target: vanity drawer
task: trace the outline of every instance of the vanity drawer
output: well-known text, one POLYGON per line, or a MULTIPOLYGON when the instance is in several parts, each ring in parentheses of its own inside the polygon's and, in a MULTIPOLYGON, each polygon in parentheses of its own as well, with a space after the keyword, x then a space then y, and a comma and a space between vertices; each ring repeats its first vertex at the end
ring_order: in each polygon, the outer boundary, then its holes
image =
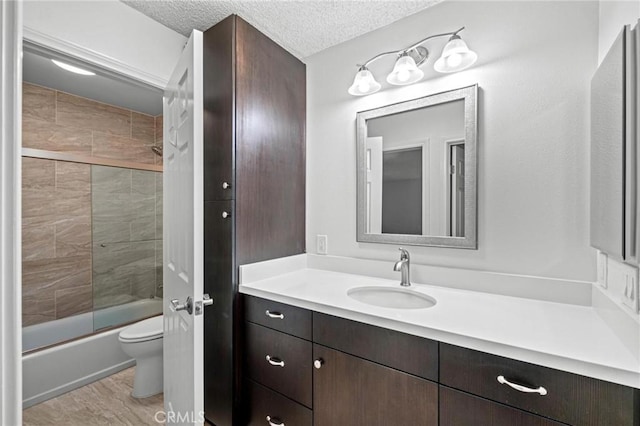
POLYGON ((438 376, 438 342, 423 338, 383 328, 320 313, 313 312, 313 342, 329 347, 402 371, 437 382, 438 376))
POLYGON ((270 388, 308 407, 312 407, 312 343, 308 341, 273 330, 256 324, 246 323, 246 352, 247 368, 249 377, 257 382, 270 388))
POLYGON ((440 343, 440 382, 444 385, 462 390, 540 415, 573 425, 595 425, 637 426, 640 422, 634 410, 634 404, 638 404, 640 393, 631 388, 574 374, 476 351, 440 343), (512 383, 534 389, 545 387, 546 395, 522 392, 498 381, 499 375, 512 383))
POLYGON ((246 320, 308 340, 311 340, 312 334, 312 312, 305 309, 251 296, 245 296, 245 310, 246 320))
POLYGON ((267 388, 253 381, 249 381, 248 387, 249 395, 249 426, 267 426, 269 423, 268 417, 273 424, 283 424, 289 426, 312 426, 313 422, 313 418, 311 410, 267 388))
POLYGON ((440 426, 503 426, 507 425, 514 426, 563 426, 561 423, 530 413, 446 387, 439 386, 440 404, 440 426))

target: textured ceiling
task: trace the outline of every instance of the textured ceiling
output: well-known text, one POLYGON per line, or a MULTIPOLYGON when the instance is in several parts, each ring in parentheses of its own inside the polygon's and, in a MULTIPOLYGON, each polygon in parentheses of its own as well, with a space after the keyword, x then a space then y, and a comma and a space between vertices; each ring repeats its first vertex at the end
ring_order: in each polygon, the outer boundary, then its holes
POLYGON ((140 0, 121 0, 125 3, 166 26, 188 37, 193 28, 204 31, 231 14, 237 14, 271 38, 297 57, 301 59, 335 45, 391 23, 435 4, 443 0, 254 0, 250 1, 244 0, 229 1, 225 0, 162 0, 158 1, 140 0))

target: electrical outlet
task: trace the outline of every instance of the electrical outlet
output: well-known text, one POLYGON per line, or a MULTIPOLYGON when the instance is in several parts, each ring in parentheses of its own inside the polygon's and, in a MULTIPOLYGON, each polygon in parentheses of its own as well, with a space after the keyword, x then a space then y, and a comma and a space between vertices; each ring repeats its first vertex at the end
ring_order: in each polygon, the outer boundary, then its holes
POLYGON ((326 255, 328 251, 328 239, 327 235, 317 235, 317 253, 320 254, 326 255))
POLYGON ((607 254, 602 252, 598 251, 597 258, 597 281, 600 286, 604 288, 608 288, 608 279, 607 272, 608 261, 607 254))
POLYGON ((628 268, 628 270, 625 274, 624 285, 622 299, 622 303, 629 308, 635 313, 639 312, 638 311, 638 300, 639 302, 638 293, 639 289, 638 278, 638 270, 634 268, 628 268))

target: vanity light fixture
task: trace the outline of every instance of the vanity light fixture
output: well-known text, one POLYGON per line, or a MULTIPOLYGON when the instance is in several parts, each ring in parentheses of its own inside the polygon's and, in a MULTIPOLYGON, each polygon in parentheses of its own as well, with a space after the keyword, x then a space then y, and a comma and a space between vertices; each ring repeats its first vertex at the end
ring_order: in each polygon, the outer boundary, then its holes
POLYGON ((444 47, 441 55, 434 65, 436 71, 442 73, 448 73, 460 71, 467 68, 477 61, 477 54, 469 49, 465 43, 458 34, 466 27, 463 27, 454 32, 432 35, 404 49, 382 53, 377 55, 360 65, 352 85, 348 90, 351 95, 358 96, 368 95, 377 92, 381 87, 367 66, 380 58, 390 55, 397 55, 397 59, 393 69, 387 77, 387 82, 393 85, 408 85, 421 80, 424 76, 424 72, 419 67, 428 59, 429 51, 421 45, 432 39, 441 37, 450 36, 449 40, 444 47))
POLYGON ((66 63, 55 59, 51 59, 52 62, 59 67, 67 71, 81 75, 89 76, 93 76, 96 74, 95 73, 66 63))

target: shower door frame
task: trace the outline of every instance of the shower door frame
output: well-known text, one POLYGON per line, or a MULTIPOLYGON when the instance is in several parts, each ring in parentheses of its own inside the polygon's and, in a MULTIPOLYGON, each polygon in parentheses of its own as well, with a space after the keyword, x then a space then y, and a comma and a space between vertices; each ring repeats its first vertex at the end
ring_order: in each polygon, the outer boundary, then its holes
POLYGON ((0 367, 0 424, 20 424, 22 420, 22 369, 21 338, 22 327, 21 310, 21 178, 21 165, 20 150, 21 144, 22 64, 21 60, 22 44, 22 2, 3 2, 0 6, 0 49, 2 68, 0 72, 0 114, 0 289, 0 367))

